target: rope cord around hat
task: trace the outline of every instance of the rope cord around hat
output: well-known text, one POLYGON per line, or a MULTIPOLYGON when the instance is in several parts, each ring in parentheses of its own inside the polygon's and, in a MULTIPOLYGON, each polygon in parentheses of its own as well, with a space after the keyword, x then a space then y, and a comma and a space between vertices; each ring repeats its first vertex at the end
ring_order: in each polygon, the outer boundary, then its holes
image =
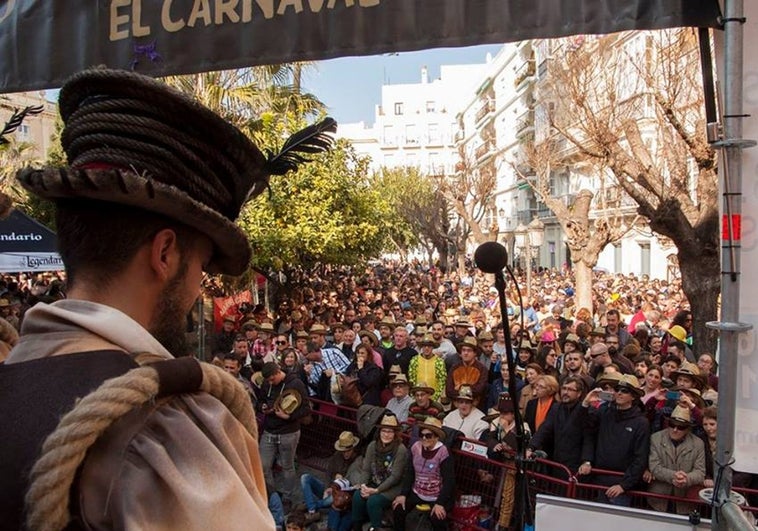
MULTIPOLYGON (((163 106, 140 100, 126 98, 94 99, 86 102, 69 116, 61 141, 72 168, 94 161, 122 166, 124 157, 130 160, 125 169, 131 168, 151 174, 158 173, 161 181, 187 190, 192 197, 231 218, 235 217, 244 196, 238 190, 250 188, 250 183, 240 183, 238 177, 249 169, 238 168, 222 150, 212 148, 211 141, 203 148, 202 135, 211 133, 201 130, 183 131, 174 116, 163 106), (114 126, 113 113, 118 115, 118 126, 114 126), (163 127, 156 127, 156 122, 162 123, 163 127)), ((202 124, 185 123, 180 124, 186 129, 201 128, 202 124)))
MULTIPOLYGON (((70 490, 77 471, 89 449, 109 426, 127 413, 155 399, 159 389, 159 380, 157 371, 147 365, 132 370, 124 375, 106 381, 98 389, 81 399, 72 410, 63 417, 54 432, 45 440, 40 457, 33 468, 30 477, 30 487, 25 498, 27 513, 27 526, 30 531, 58 531, 64 529, 70 520, 69 507, 70 490)), ((201 362, 202 382, 200 389, 221 401, 254 439, 258 437, 256 420, 248 394, 236 379, 218 367, 201 362)))

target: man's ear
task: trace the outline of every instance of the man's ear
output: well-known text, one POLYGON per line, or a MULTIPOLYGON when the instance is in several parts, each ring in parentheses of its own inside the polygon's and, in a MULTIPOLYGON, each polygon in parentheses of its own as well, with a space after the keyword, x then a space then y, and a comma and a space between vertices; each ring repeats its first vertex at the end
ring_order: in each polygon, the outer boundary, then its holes
POLYGON ((181 255, 178 245, 178 239, 174 230, 170 229, 163 229, 154 235, 151 241, 150 248, 150 265, 158 279, 162 281, 166 281, 174 276, 180 265, 181 255))

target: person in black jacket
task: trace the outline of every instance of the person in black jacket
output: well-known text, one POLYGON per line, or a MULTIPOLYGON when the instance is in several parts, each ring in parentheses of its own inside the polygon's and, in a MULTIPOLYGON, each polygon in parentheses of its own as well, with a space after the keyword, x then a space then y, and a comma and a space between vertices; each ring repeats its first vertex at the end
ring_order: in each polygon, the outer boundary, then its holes
POLYGON ((295 454, 300 436, 300 421, 311 412, 306 387, 296 374, 283 372, 276 362, 266 362, 263 367, 262 372, 264 383, 261 389, 260 409, 265 415, 260 443, 260 453, 266 482, 275 485, 279 484, 274 481, 272 468, 275 460, 282 469, 281 491, 285 501, 295 503, 294 497, 299 497, 300 491, 297 487, 297 478, 294 465, 295 454))
MULTIPOLYGON (((591 451, 591 448, 585 449, 585 444, 590 445, 594 441, 589 437, 585 437, 585 421, 588 410, 580 405, 586 393, 584 381, 580 376, 567 376, 560 387, 560 403, 540 427, 529 442, 527 453, 528 458, 536 450, 546 451, 550 459, 567 467, 572 473, 576 472, 582 462, 582 455, 585 450, 591 451)), ((563 470, 555 468, 555 474, 562 479, 567 479, 563 470)))
POLYGON ((599 499, 607 503, 629 506, 632 499, 625 493, 639 484, 647 467, 650 442, 650 429, 649 424, 639 404, 639 400, 643 392, 636 377, 626 374, 620 377, 615 387, 614 402, 603 403, 600 399, 601 388, 593 389, 582 402, 582 407, 589 408, 586 425, 588 434, 595 439, 594 452, 590 451, 592 445, 587 445, 587 451, 583 455, 583 462, 578 471, 578 475, 586 475, 592 473, 593 468, 624 473, 622 476, 593 473, 591 483, 607 486, 606 490, 601 492, 599 499))
POLYGON ((358 379, 358 388, 363 398, 362 403, 377 406, 381 405, 381 390, 383 375, 383 370, 373 362, 373 354, 370 348, 364 344, 359 344, 355 351, 355 357, 346 370, 346 376, 356 376, 358 379))

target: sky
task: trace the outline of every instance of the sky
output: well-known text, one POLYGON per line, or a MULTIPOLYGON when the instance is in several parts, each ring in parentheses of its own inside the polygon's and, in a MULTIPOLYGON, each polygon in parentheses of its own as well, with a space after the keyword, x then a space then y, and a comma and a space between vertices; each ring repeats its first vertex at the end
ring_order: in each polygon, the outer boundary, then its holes
POLYGON ((420 83, 422 66, 427 66, 430 80, 437 79, 440 74, 440 64, 466 64, 485 63, 488 51, 494 57, 503 45, 483 45, 463 48, 444 48, 375 56, 341 58, 318 62, 313 70, 304 76, 303 85, 304 89, 312 93, 325 103, 331 116, 339 122, 348 123, 363 121, 369 124, 374 123, 374 106, 381 103, 381 86, 385 84, 420 83))

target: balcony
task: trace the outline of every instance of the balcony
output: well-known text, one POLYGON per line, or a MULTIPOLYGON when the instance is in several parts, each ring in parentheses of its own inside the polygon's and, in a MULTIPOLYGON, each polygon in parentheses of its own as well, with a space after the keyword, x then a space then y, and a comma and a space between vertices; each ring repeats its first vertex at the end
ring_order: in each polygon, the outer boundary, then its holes
POLYGON ((517 119, 516 122, 515 132, 517 137, 520 137, 530 132, 534 131, 534 110, 528 110, 520 115, 517 119))
POLYGON ((495 102, 491 99, 487 99, 482 105, 475 115, 475 122, 478 124, 486 117, 491 113, 493 113, 495 109, 495 102))
POLYGON ((458 129, 455 133, 454 138, 455 143, 460 142, 465 138, 465 130, 463 129, 458 129))
POLYGON ((515 72, 514 85, 517 90, 521 88, 522 84, 527 80, 535 75, 536 72, 535 63, 533 60, 528 60, 523 63, 515 72))
POLYGON ((488 140, 475 149, 475 157, 478 162, 490 154, 495 148, 495 144, 490 140, 488 140))

